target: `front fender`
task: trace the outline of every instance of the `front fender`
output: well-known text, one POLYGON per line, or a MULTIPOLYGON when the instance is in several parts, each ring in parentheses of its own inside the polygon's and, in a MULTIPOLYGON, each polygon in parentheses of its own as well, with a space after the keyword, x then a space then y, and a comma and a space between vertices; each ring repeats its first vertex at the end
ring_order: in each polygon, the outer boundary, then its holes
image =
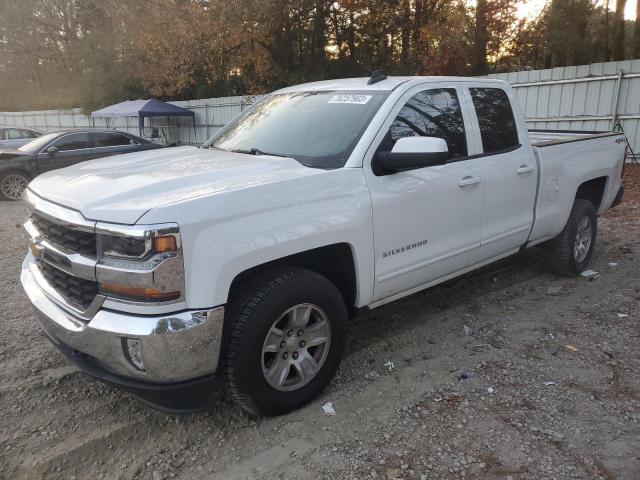
MULTIPOLYGON (((356 307, 370 303, 373 291, 373 241, 370 197, 361 168, 346 168, 318 173, 320 174, 213 195, 168 207, 181 227, 186 273, 186 299, 188 307, 221 305, 227 302, 232 281, 241 273, 254 267, 298 253, 337 243, 349 244, 355 260, 357 290, 356 307)), ((145 224, 149 219, 156 221, 159 216, 166 218, 170 211, 144 216, 145 224)))

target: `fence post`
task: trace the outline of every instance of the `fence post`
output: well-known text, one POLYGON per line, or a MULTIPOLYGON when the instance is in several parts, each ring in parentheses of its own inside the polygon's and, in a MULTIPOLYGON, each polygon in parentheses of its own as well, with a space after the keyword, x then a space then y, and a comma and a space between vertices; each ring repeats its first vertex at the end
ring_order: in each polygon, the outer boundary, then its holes
POLYGON ((624 76, 624 73, 622 69, 620 69, 616 81, 612 103, 611 112, 611 124, 609 130, 613 131, 615 127, 617 121, 618 113, 618 106, 621 88, 621 84, 624 76))

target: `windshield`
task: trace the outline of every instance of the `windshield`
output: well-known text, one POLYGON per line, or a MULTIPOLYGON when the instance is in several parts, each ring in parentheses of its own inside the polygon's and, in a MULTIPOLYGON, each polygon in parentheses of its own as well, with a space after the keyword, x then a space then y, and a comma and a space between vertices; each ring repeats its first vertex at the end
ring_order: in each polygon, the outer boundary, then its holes
POLYGON ((237 118, 203 146, 244 153, 267 154, 291 157, 306 166, 329 169, 342 167, 376 111, 387 96, 389 92, 343 91, 322 91, 318 92, 298 92, 269 95, 265 97, 244 114, 237 118))
POLYGON ((60 134, 56 133, 52 133, 45 135, 41 136, 33 140, 18 148, 18 150, 28 153, 39 153, 40 149, 56 138, 60 134))

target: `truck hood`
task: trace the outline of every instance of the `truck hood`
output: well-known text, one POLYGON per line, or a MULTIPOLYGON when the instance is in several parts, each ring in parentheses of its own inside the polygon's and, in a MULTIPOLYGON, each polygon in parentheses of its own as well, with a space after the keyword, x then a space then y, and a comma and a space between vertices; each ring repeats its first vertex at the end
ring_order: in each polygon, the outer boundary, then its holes
POLYGON ((298 177, 319 174, 322 170, 308 168, 290 158, 234 153, 220 150, 191 147, 178 147, 127 154, 90 161, 40 175, 29 185, 29 189, 42 198, 81 212, 86 219, 125 224, 134 224, 140 217, 153 208, 206 195, 210 195, 287 180, 298 177))

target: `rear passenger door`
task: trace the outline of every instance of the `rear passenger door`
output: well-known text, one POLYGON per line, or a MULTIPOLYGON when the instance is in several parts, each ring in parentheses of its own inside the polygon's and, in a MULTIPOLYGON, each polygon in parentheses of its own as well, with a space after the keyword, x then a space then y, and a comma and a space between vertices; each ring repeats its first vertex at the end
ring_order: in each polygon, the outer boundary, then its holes
POLYGON ((482 235, 480 253, 481 261, 514 251, 524 244, 528 238, 532 224, 537 184, 537 164, 528 140, 528 133, 522 121, 517 123, 512 100, 504 89, 497 87, 469 88, 470 97, 476 115, 483 151, 482 157, 478 159, 484 172, 485 188, 482 218, 482 235))
POLYGON ((91 132, 93 149, 92 158, 97 158, 136 151, 138 144, 127 136, 117 132, 91 132))

